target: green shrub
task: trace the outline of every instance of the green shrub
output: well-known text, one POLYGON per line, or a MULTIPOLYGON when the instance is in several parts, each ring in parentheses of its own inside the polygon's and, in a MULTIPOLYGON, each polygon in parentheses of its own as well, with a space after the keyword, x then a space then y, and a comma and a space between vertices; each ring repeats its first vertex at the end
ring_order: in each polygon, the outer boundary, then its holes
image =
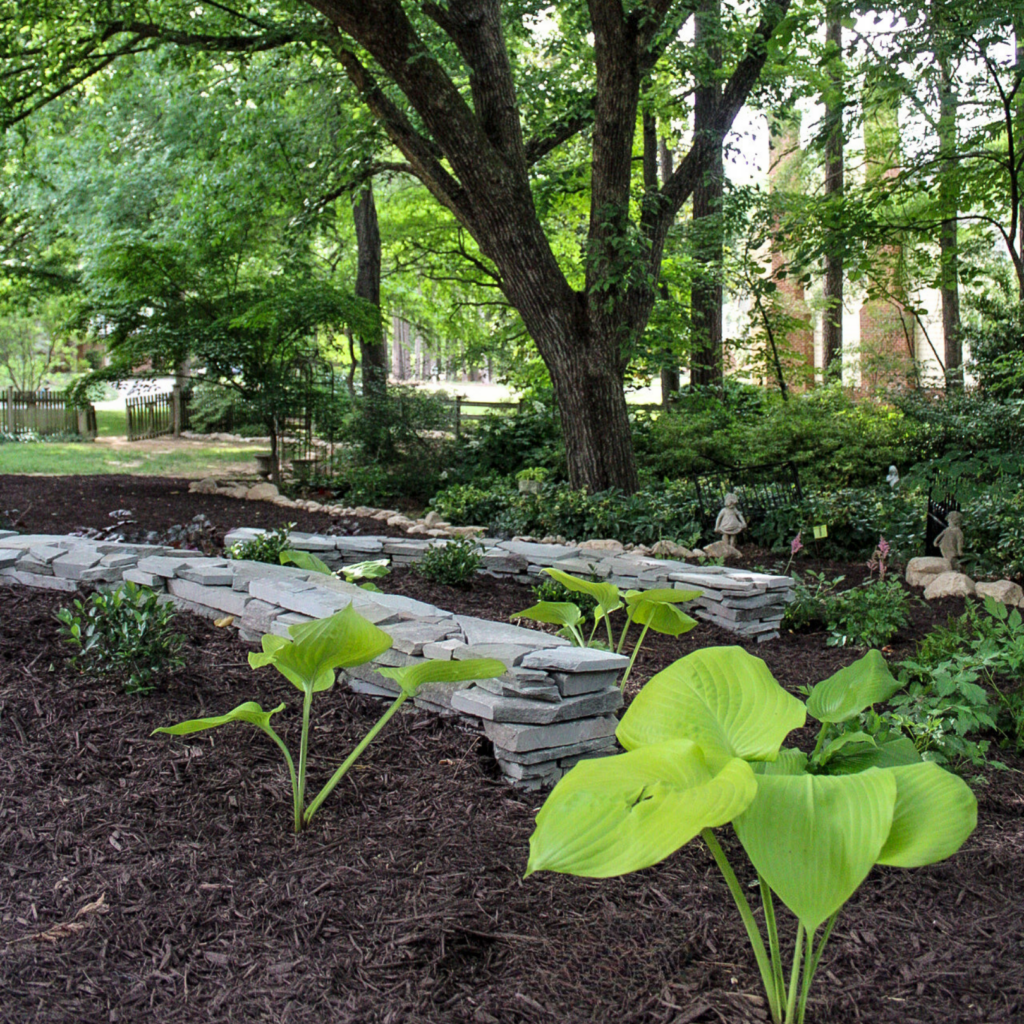
POLYGON ((119 676, 126 693, 147 693, 154 689, 161 674, 185 663, 178 653, 185 639, 173 629, 174 608, 171 604, 160 604, 157 594, 130 583, 110 592, 98 591, 87 598, 74 600, 74 611, 62 607, 57 614, 62 638, 77 649, 72 663, 86 674, 98 676, 119 676))
POLYGON ((818 388, 786 400, 767 390, 731 385, 717 393, 704 388, 691 396, 684 392, 670 414, 660 415, 637 441, 645 464, 661 478, 677 478, 724 466, 741 467, 753 464, 797 463, 805 486, 819 488, 870 486, 882 480, 889 465, 908 466, 925 454, 929 429, 893 406, 867 400, 854 403, 840 388, 818 388))
POLYGON ((448 487, 431 499, 430 504, 445 520, 455 525, 481 525, 488 526, 496 521, 518 498, 518 492, 504 481, 496 480, 485 486, 470 484, 459 484, 448 487))
POLYGON ((281 565, 281 553, 287 549, 290 532, 295 529, 296 523, 290 523, 259 535, 251 540, 237 543, 225 550, 225 557, 230 559, 247 560, 277 565, 281 565))
POLYGON ((210 384, 200 383, 194 389, 188 403, 189 417, 189 429, 198 433, 228 432, 248 436, 261 436, 266 434, 266 428, 258 412, 251 404, 246 402, 231 388, 210 384))
POLYGON ((462 585, 471 580, 482 564, 481 547, 473 538, 459 537, 442 544, 436 544, 428 548, 419 562, 415 563, 413 567, 418 574, 436 583, 451 586, 462 585))
POLYGON ((824 603, 824 617, 829 636, 827 643, 831 646, 848 646, 883 647, 909 622, 910 596, 898 579, 872 581, 828 597, 824 603))

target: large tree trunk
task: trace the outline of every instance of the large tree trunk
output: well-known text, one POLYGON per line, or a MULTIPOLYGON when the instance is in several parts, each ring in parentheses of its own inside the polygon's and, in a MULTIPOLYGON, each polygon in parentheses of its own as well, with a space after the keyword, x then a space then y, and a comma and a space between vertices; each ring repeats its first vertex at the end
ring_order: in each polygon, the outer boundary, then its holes
MULTIPOLYGON (((707 81, 696 87, 694 107, 694 138, 708 138, 711 150, 705 173, 693 192, 693 222, 695 231, 698 272, 691 285, 691 384, 720 385, 723 379, 722 282, 723 241, 722 204, 724 193, 723 140, 711 131, 719 100, 720 89, 715 81, 707 81)), ((721 63, 720 26, 721 9, 719 0, 703 0, 695 21, 695 43, 699 47, 703 46, 713 67, 717 68, 721 63)))
MULTIPOLYGON (((372 183, 366 185, 353 199, 353 214, 357 246, 357 271, 354 294, 380 308, 382 247, 372 183)), ((382 329, 371 337, 361 332, 358 336, 364 396, 382 396, 386 392, 387 372, 387 351, 382 329)))
MULTIPOLYGON (((826 103, 825 184, 825 195, 832 205, 841 202, 844 189, 843 83, 842 58, 842 14, 838 3, 832 2, 827 9, 826 43, 834 48, 829 74, 831 83, 826 103)), ((841 229, 829 228, 826 242, 824 291, 825 307, 823 318, 823 367, 826 380, 842 380, 843 334, 842 327, 844 294, 843 279, 843 242, 841 229)))
POLYGON ((687 12, 683 3, 661 3, 627 9, 619 0, 587 0, 593 38, 594 96, 584 115, 550 124, 530 141, 524 140, 512 59, 504 38, 503 18, 510 16, 499 0, 475 0, 417 5, 416 25, 400 0, 307 0, 341 31, 326 41, 412 171, 470 233, 494 268, 502 291, 520 315, 549 370, 562 417, 571 484, 593 490, 616 486, 632 492, 639 484, 623 388, 625 372, 651 313, 665 242, 676 215, 703 177, 764 66, 769 41, 791 1, 766 2, 709 120, 707 137, 696 141, 652 203, 645 203, 638 220, 631 219, 631 169, 641 83, 651 71, 687 12), (535 204, 531 183, 531 165, 592 123, 591 199, 584 289, 576 292, 569 284, 551 248, 535 204), (429 35, 421 34, 420 14, 433 23, 429 35), (451 72, 446 65, 455 49, 459 57, 451 72), (437 32, 449 37, 435 46, 437 32))
POLYGON ((962 347, 960 329, 960 306, 958 284, 958 219, 960 195, 956 154, 956 130, 957 102, 949 59, 943 56, 940 61, 940 113, 938 127, 941 166, 940 197, 941 218, 939 236, 941 270, 940 287, 944 341, 945 375, 947 387, 962 387, 962 347))

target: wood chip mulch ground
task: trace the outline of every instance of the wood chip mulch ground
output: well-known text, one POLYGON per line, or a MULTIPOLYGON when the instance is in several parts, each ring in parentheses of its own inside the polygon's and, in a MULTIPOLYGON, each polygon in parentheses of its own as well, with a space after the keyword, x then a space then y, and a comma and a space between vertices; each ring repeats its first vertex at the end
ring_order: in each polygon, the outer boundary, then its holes
MULTIPOLYGON (((189 615, 177 620, 187 639, 185 668, 149 697, 125 697, 114 680, 90 681, 70 668, 52 617, 62 596, 11 587, 0 591, 0 1022, 306 1022, 350 1024, 743 1024, 767 1019, 754 960, 728 893, 709 855, 696 841, 654 869, 604 882, 543 874, 523 880, 532 823, 543 797, 521 794, 502 783, 483 741, 424 711, 398 715, 300 837, 290 832, 290 793, 280 756, 270 743, 242 725, 182 739, 149 735, 155 726, 225 710, 246 699, 290 705, 275 721, 293 745, 298 731, 297 692, 270 670, 251 671, 237 637, 189 615)), ((978 787, 979 827, 961 852, 946 863, 912 871, 876 868, 842 914, 816 981, 808 1020, 817 1024, 1013 1023, 1024 1019, 1024 780, 1022 759, 1001 755, 1012 766, 978 787)), ((381 705, 338 688, 316 698, 310 774, 314 784, 325 778, 382 712, 381 705)), ((454 609, 501 618, 533 601, 527 588, 483 579, 465 591, 435 587, 411 573, 395 573, 383 583, 454 609)), ((830 674, 856 654, 824 647, 824 636, 806 633, 753 648, 790 690, 830 674)), ((698 645, 734 642, 730 635, 703 625, 678 641, 656 638, 638 665, 637 682, 698 645)), ((155 496, 175 523, 209 508, 211 499, 185 495, 172 506, 166 486, 155 496)), ((898 657, 952 605, 915 611, 915 624, 893 647, 898 657)), ((753 880, 726 828, 722 837, 743 881, 753 880)), ((253 506, 232 502, 225 529, 253 506)))

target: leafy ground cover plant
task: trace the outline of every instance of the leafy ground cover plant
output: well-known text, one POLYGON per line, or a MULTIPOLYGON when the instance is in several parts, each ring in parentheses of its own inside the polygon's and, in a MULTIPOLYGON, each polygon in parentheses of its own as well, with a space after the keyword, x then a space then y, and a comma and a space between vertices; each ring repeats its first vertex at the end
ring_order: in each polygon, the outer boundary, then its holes
POLYGON ((285 702, 265 712, 257 702, 246 701, 223 715, 185 721, 172 726, 158 728, 153 732, 181 736, 237 722, 251 724, 265 733, 281 750, 288 768, 292 788, 294 828, 296 834, 308 825, 323 803, 367 747, 408 698, 413 697, 423 684, 435 682, 455 682, 500 676, 506 667, 492 658, 461 661, 427 661, 400 668, 381 668, 377 671, 400 684, 401 693, 329 779, 313 800, 306 805, 306 789, 311 707, 315 694, 330 690, 335 684, 337 670, 365 664, 391 648, 392 639, 349 606, 331 617, 290 627, 290 639, 268 634, 262 637, 262 652, 250 652, 248 660, 253 669, 271 665, 303 694, 301 737, 297 769, 288 747, 271 725, 271 718, 286 708, 285 702))
POLYGON ((964 613, 928 635, 918 647, 915 657, 899 663, 899 676, 907 689, 893 697, 890 708, 867 726, 876 731, 903 731, 924 756, 946 763, 958 771, 966 765, 1001 767, 1000 763, 990 759, 991 735, 1017 751, 1024 749, 1024 698, 1021 685, 1024 674, 1024 625, 1020 611, 986 597, 983 612, 969 600, 964 613))
POLYGON ((570 639, 576 647, 605 646, 595 640, 600 624, 605 623, 608 649, 622 654, 632 624, 637 623, 641 629, 620 684, 620 689, 624 689, 641 646, 649 629, 672 636, 682 635, 696 626, 697 622, 675 606, 700 597, 700 590, 654 589, 643 591, 629 590, 624 593, 614 584, 580 579, 558 569, 548 568, 543 571, 568 591, 584 595, 593 603, 593 624, 588 635, 584 636, 586 615, 577 603, 543 600, 512 616, 560 626, 560 633, 570 639), (625 619, 617 643, 614 638, 610 615, 621 609, 625 609, 625 619))
POLYGON ((247 560, 272 564, 281 564, 281 553, 288 549, 288 542, 291 531, 296 527, 296 523, 288 523, 273 530, 265 532, 249 540, 236 543, 225 550, 225 557, 230 559, 247 560))
POLYGON ((85 599, 74 599, 74 610, 62 607, 57 613, 62 637, 78 650, 72 662, 86 674, 101 676, 120 675, 126 693, 147 693, 153 690, 160 675, 185 663, 179 654, 184 638, 175 631, 173 624, 175 609, 170 604, 160 604, 157 594, 129 582, 116 590, 95 592, 85 599))
POLYGON ((482 564, 481 548, 478 542, 468 537, 457 537, 442 545, 433 545, 424 552, 423 557, 412 566, 418 574, 437 583, 450 586, 462 585, 471 580, 482 564))
POLYGON ((907 868, 935 863, 955 853, 977 825, 977 800, 963 780, 920 756, 905 737, 882 743, 846 726, 872 705, 886 700, 899 686, 876 650, 812 688, 806 705, 777 684, 764 662, 736 646, 697 650, 654 676, 631 703, 616 732, 626 754, 580 762, 556 785, 537 817, 526 875, 543 870, 600 878, 631 873, 661 861, 700 834, 724 876, 752 944, 774 1024, 803 1024, 812 981, 841 909, 876 864, 907 868), (757 874, 767 945, 740 882, 713 830, 730 823, 757 874), (776 897, 795 915, 798 925, 787 985, 775 912, 776 897), (808 714, 822 723, 812 755, 782 745, 790 731, 804 726, 808 714))
POLYGON ((830 580, 826 578, 825 573, 809 570, 802 575, 793 572, 793 600, 786 606, 782 624, 785 629, 796 630, 817 623, 824 623, 827 602, 834 597, 839 583, 844 580, 846 576, 839 576, 830 580))

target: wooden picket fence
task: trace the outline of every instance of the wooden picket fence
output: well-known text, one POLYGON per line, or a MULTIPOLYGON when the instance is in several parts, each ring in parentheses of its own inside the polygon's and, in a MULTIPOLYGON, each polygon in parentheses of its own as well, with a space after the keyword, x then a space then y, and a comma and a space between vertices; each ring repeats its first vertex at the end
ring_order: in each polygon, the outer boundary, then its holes
POLYGON ((79 412, 67 402, 65 391, 18 391, 11 387, 0 391, 0 433, 12 435, 33 433, 39 436, 70 435, 79 433, 79 412))
POLYGON ((175 393, 160 393, 156 394, 133 396, 126 399, 127 440, 132 441, 153 438, 170 434, 177 434, 188 426, 188 413, 186 400, 175 393))

